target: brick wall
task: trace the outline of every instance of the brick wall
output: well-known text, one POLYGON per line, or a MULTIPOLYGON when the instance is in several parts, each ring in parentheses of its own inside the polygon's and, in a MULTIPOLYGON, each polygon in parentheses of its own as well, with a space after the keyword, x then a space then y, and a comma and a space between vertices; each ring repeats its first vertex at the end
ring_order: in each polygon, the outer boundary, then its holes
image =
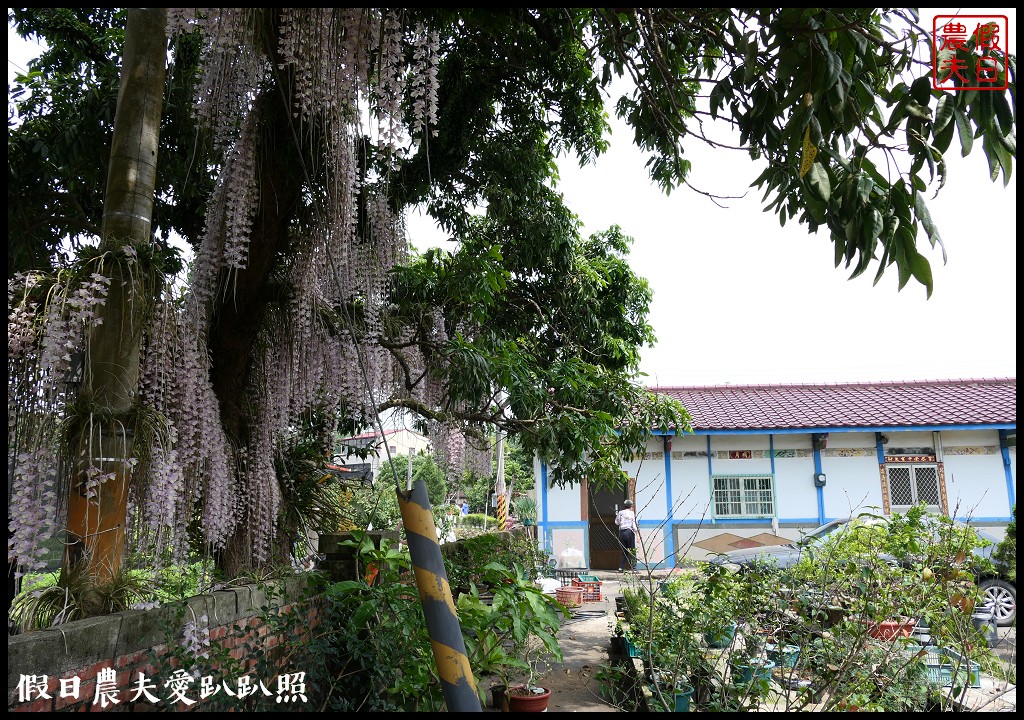
POLYGON ((256 586, 245 586, 190 598, 184 608, 162 607, 151 610, 135 610, 68 623, 52 628, 8 637, 8 711, 60 711, 147 710, 155 707, 139 689, 141 672, 150 695, 167 703, 181 696, 194 702, 190 705, 179 699, 172 708, 177 711, 202 710, 220 695, 222 700, 229 691, 249 692, 299 704, 303 678, 296 674, 302 668, 287 668, 277 677, 257 677, 253 650, 270 653, 282 643, 303 643, 318 624, 319 614, 315 602, 301 600, 307 580, 299 576, 276 584, 271 592, 256 586), (154 655, 169 659, 168 647, 177 647, 182 641, 185 622, 205 616, 208 622, 199 624, 202 639, 208 627, 210 647, 244 663, 246 669, 214 686, 212 673, 207 682, 208 698, 201 698, 203 677, 195 678, 174 662, 164 662, 161 670, 153 665, 154 655), (288 638, 272 633, 266 619, 268 612, 294 612, 298 622, 287 630, 288 638))

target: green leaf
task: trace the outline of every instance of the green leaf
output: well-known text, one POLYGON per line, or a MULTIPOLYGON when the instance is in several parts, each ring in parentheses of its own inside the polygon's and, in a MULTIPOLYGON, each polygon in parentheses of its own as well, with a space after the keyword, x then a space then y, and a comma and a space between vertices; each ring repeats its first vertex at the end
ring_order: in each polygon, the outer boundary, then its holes
POLYGON ((954 112, 955 121, 957 128, 962 149, 962 157, 968 156, 972 149, 974 136, 969 122, 962 110, 956 108, 954 112))
POLYGON ((931 85, 931 79, 930 75, 926 75, 919 78, 912 84, 910 93, 914 100, 921 106, 927 108, 929 104, 932 90, 931 85))
POLYGON ((933 281, 930 264, 924 256, 915 250, 909 254, 910 270, 914 278, 926 287, 926 297, 930 298, 933 288, 933 281))
POLYGON ((1008 102, 1005 94, 1001 92, 993 92, 989 93, 1000 133, 1000 135, 1009 135, 1014 129, 1014 122, 1013 113, 1008 102))
POLYGON ((828 202, 831 196, 831 186, 829 177, 827 172, 821 163, 814 162, 808 174, 807 179, 809 187, 817 198, 824 202, 828 202))
POLYGON ((882 232, 884 224, 881 213, 875 208, 871 207, 866 216, 865 221, 862 226, 862 237, 864 246, 869 247, 879 236, 882 232))
POLYGON ((944 155, 951 143, 955 127, 955 123, 947 122, 940 132, 934 133, 933 140, 933 144, 935 148, 940 154, 944 155))
POLYGON ((938 135, 939 132, 945 128, 952 118, 956 107, 956 101, 952 93, 943 93, 939 100, 936 111, 933 126, 933 136, 938 135))
POLYGON ((933 248, 938 244, 943 253, 943 262, 945 263, 947 258, 944 246, 938 229, 932 219, 922 194, 920 193, 915 193, 914 200, 914 206, 916 215, 927 235, 930 243, 933 248))
POLYGON ((717 118, 719 109, 722 107, 727 97, 731 91, 731 84, 728 76, 726 76, 715 85, 710 94, 709 103, 710 101, 710 112, 713 118, 717 118))
POLYGON ((823 53, 826 63, 826 73, 823 83, 819 89, 822 92, 826 92, 834 86, 842 69, 842 63, 840 57, 825 46, 823 53))

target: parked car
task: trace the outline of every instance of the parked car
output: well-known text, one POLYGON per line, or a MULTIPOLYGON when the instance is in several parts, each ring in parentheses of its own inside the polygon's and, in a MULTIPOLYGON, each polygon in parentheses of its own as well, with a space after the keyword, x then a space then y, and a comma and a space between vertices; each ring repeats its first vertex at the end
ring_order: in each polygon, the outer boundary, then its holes
MULTIPOLYGON (((742 549, 721 553, 708 561, 713 564, 726 566, 738 570, 747 570, 761 563, 771 563, 782 569, 790 568, 805 554, 824 544, 825 540, 835 532, 840 532, 848 526, 853 518, 846 517, 828 522, 811 531, 798 541, 782 545, 742 549)), ((989 561, 975 564, 975 580, 984 595, 984 604, 992 610, 994 623, 1001 627, 1013 625, 1016 615, 1016 584, 1007 577, 1005 564, 991 557, 999 539, 984 530, 972 528, 988 544, 974 549, 975 557, 989 561)), ((881 516, 866 515, 856 518, 859 522, 872 522, 885 521, 881 516)), ((897 558, 887 558, 890 562, 897 563, 897 558)))

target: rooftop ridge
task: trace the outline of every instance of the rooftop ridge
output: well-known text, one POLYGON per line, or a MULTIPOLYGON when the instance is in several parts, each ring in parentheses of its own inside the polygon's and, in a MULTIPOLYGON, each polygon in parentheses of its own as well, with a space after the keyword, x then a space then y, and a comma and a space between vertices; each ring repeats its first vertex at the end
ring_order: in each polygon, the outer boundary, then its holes
POLYGON ((687 390, 708 390, 743 389, 747 390, 783 388, 830 388, 853 387, 930 386, 979 383, 1015 383, 1016 377, 989 377, 987 378, 953 378, 929 380, 844 381, 828 382, 785 383, 718 383, 706 385, 680 385, 648 386, 647 390, 653 392, 687 390))

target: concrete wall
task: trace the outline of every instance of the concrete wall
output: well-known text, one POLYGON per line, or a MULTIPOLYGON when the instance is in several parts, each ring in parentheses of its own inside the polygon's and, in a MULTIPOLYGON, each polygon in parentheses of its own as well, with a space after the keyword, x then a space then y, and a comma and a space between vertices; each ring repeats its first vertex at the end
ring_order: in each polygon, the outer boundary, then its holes
MULTIPOLYGON (((210 644, 219 643, 235 660, 247 657, 242 645, 253 643, 267 652, 280 643, 301 641, 301 637, 282 638, 270 634, 262 616, 265 611, 282 612, 294 609, 305 614, 304 632, 311 632, 318 622, 318 611, 311 605, 299 604, 307 579, 300 576, 276 583, 284 599, 254 585, 188 598, 183 620, 178 608, 164 606, 149 610, 133 610, 66 623, 51 629, 33 631, 8 637, 8 710, 40 712, 59 711, 152 710, 155 706, 141 701, 131 702, 141 673, 156 687, 150 692, 160 700, 172 699, 165 686, 168 677, 157 677, 152 655, 166 656, 170 643, 180 644, 187 619, 207 616, 210 644), (97 682, 101 690, 108 686, 117 704, 97 697, 97 682), (76 677, 80 685, 75 697, 70 683, 76 677), (26 678, 33 679, 31 691, 27 683, 26 678)), ((185 696, 196 701, 192 706, 178 702, 174 711, 203 710, 198 679, 185 691, 185 696)), ((272 693, 278 689, 274 678, 253 678, 258 689, 261 680, 272 693)), ((255 667, 255 661, 249 657, 249 668, 255 667)))

